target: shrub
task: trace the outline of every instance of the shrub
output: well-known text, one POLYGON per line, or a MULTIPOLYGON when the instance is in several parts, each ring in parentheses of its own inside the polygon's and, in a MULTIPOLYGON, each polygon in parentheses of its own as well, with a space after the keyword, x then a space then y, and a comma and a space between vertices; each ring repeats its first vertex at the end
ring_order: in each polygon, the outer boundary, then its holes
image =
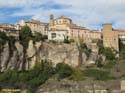
POLYGON ((5 33, 6 32, 0 32, 0 45, 4 45, 8 39, 8 38, 5 33))
POLYGON ((98 40, 97 44, 99 48, 99 54, 102 54, 107 57, 105 58, 108 60, 114 60, 115 59, 115 55, 114 51, 110 48, 105 48, 103 45, 103 41, 102 40, 98 40))
POLYGON ((66 64, 62 63, 58 63, 56 66, 56 72, 58 76, 58 79, 61 79, 71 76, 72 72, 72 70, 70 66, 66 64))
POLYGON ((84 74, 85 76, 93 78, 97 80, 107 80, 112 79, 112 78, 109 72, 105 71, 103 71, 95 69, 86 69, 84 72, 84 74))
POLYGON ((17 71, 11 71, 11 75, 10 78, 11 82, 17 82, 18 80, 18 75, 17 71))
POLYGON ((123 43, 120 39, 119 42, 119 47, 120 55, 122 59, 125 59, 125 44, 123 44, 123 43))
POLYGON ((76 80, 80 81, 85 79, 85 78, 83 73, 84 72, 79 69, 75 68, 76 69, 73 69, 72 75, 68 78, 71 80, 76 80))
POLYGON ((96 66, 100 68, 103 67, 102 60, 102 59, 103 58, 99 57, 96 62, 96 66))
POLYGON ((65 39, 64 37, 64 43, 69 44, 71 43, 68 37, 68 35, 65 39))
POLYGON ((4 71, 6 72, 1 73, 0 78, 0 82, 3 81, 10 79, 11 75, 11 71, 9 70, 4 71))
POLYGON ((80 40, 77 46, 78 46, 78 48, 80 52, 84 52, 85 53, 87 57, 89 57, 91 53, 91 49, 89 49, 85 43, 84 44, 83 40, 80 40))
POLYGON ((29 80, 28 73, 24 72, 20 72, 22 73, 19 73, 19 77, 18 77, 20 81, 25 82, 28 80, 29 80))
POLYGON ((105 48, 104 51, 104 55, 105 55, 107 60, 114 60, 115 58, 115 54, 114 54, 112 49, 110 48, 105 48))
POLYGON ((115 60, 111 60, 107 62, 104 66, 104 68, 110 69, 111 68, 115 65, 116 65, 116 61, 115 60))

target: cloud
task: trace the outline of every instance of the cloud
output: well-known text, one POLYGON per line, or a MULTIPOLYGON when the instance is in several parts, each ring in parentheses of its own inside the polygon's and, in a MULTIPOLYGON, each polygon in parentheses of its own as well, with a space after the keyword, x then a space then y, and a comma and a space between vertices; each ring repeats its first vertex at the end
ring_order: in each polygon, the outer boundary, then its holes
MULTIPOLYGON (((125 6, 125 0, 20 0, 0 0, 0 9, 3 16, 1 16, 0 17, 1 18, 4 18, 4 14, 5 16, 6 14, 10 15, 5 17, 9 20, 13 20, 9 18, 16 18, 16 19, 24 17, 27 18, 32 17, 30 18, 38 19, 42 21, 48 22, 49 20, 49 16, 50 14, 54 14, 56 18, 57 17, 63 15, 65 15, 72 18, 74 22, 75 23, 86 26, 89 28, 94 29, 101 29, 101 25, 104 23, 113 23, 114 27, 120 27, 125 28, 125 21, 124 23, 125 17, 125 9, 124 4, 125 6)), ((1 19, 0 20, 1 22, 1 19)))

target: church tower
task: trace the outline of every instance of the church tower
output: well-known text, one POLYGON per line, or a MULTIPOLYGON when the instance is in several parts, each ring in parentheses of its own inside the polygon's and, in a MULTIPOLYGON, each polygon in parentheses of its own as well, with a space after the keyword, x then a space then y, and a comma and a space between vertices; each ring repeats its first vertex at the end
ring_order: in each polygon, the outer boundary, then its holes
POLYGON ((54 17, 51 13, 50 18, 50 26, 54 26, 54 17))

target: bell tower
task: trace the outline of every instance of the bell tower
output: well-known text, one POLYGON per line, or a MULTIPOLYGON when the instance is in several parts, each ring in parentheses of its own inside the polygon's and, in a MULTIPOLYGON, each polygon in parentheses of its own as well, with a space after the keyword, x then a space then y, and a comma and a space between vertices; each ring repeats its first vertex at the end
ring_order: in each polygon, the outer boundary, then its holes
POLYGON ((50 26, 54 26, 54 17, 51 13, 50 18, 50 26))

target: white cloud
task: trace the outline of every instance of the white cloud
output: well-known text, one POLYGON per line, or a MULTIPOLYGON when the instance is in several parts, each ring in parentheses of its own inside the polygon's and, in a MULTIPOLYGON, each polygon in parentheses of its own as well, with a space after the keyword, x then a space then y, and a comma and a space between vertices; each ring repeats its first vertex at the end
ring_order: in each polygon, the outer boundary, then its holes
POLYGON ((43 21, 47 21, 49 20, 49 16, 50 14, 54 14, 57 17, 61 15, 66 15, 72 18, 74 22, 78 24, 87 26, 93 28, 99 28, 100 26, 100 24, 110 22, 114 24, 114 27, 120 27, 125 28, 125 22, 124 24, 125 16, 125 9, 124 4, 125 6, 125 0, 20 0, 0 0, 0 7, 18 7, 23 9, 15 13, 11 14, 11 16, 27 16, 29 15, 33 17, 31 18, 39 19, 43 21), (56 9, 56 8, 51 9, 43 8, 50 5, 51 4, 55 4, 53 3, 64 6, 64 8, 60 9, 56 9), (65 8, 65 4, 72 7, 65 8))

